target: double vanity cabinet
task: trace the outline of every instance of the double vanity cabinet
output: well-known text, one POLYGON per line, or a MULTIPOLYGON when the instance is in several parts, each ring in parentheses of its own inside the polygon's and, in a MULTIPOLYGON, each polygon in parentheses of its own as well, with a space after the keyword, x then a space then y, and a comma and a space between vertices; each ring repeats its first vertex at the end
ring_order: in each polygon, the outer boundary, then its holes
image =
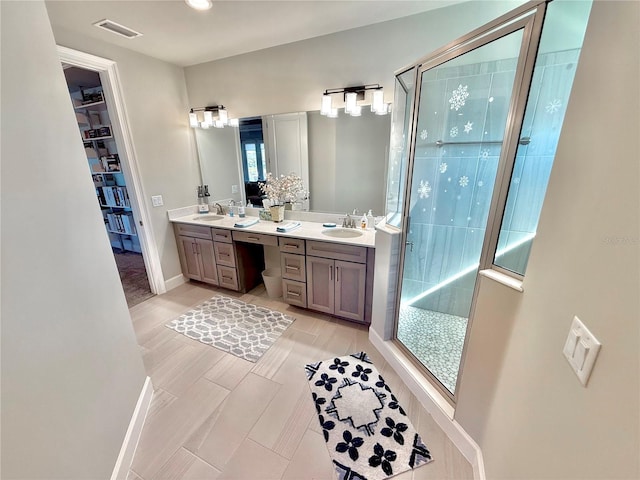
POLYGON ((261 273, 265 267, 265 255, 269 255, 270 263, 275 263, 279 257, 282 279, 283 302, 302 308, 306 308, 361 323, 370 323, 373 285, 373 267, 374 263, 373 232, 368 232, 362 241, 325 238, 317 225, 309 222, 289 234, 276 232, 276 223, 262 222, 254 228, 234 228, 232 221, 214 226, 198 224, 197 217, 192 217, 194 222, 184 223, 177 219, 173 221, 183 274, 188 278, 236 291, 247 292, 262 282, 261 273))

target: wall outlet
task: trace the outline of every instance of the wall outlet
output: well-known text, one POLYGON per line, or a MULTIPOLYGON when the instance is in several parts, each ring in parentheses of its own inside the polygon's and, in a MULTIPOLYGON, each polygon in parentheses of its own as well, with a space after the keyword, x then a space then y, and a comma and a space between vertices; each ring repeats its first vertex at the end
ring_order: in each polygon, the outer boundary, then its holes
POLYGON ((156 195, 151 197, 153 207, 158 207, 163 205, 163 199, 161 195, 156 195))
POLYGON ((569 333, 563 349, 563 353, 565 357, 578 377, 583 386, 586 386, 600 348, 601 344, 595 337, 586 327, 576 315, 572 322, 569 333))
POLYGON ((238 185, 232 185, 231 188, 231 193, 233 194, 237 194, 239 192, 239 188, 238 185))

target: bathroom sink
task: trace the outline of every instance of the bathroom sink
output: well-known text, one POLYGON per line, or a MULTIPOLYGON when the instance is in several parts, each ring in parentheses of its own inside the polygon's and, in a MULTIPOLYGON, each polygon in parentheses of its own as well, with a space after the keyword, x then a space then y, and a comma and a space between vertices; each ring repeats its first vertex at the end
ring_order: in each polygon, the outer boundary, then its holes
POLYGON ((200 215, 195 217, 194 216, 193 220, 198 221, 206 221, 208 222, 221 220, 226 217, 218 215, 200 215))
POLYGON ((328 228, 321 231, 321 233, 327 236, 337 238, 354 238, 361 237, 364 233, 356 229, 344 228, 328 228))

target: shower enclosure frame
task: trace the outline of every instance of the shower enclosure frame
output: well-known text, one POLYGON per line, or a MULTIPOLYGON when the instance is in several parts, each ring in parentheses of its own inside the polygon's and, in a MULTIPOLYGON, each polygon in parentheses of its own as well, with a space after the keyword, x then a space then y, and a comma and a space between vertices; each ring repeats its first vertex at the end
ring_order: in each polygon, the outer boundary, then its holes
POLYGON ((533 0, 459 38, 411 64, 395 72, 396 79, 413 70, 414 89, 410 103, 409 123, 403 126, 406 137, 406 160, 400 231, 400 246, 393 334, 393 341, 411 362, 419 368, 430 382, 453 407, 456 403, 458 390, 477 299, 479 283, 479 271, 491 269, 521 280, 523 277, 494 264, 494 258, 504 212, 530 88, 547 5, 551 0, 533 0), (404 269, 410 222, 411 187, 413 182, 419 103, 422 88, 421 75, 426 71, 521 29, 523 33, 499 160, 495 183, 491 199, 483 244, 475 282, 455 388, 451 393, 436 377, 397 337, 404 269))

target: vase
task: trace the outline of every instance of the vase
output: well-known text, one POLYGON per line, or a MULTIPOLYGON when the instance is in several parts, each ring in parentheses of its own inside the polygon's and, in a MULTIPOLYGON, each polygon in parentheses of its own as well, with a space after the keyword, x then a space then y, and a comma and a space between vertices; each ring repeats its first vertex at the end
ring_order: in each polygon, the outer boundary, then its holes
POLYGON ((272 217, 272 221, 277 222, 282 222, 284 219, 284 211, 285 209, 283 205, 278 205, 274 206, 270 206, 270 212, 272 217))

